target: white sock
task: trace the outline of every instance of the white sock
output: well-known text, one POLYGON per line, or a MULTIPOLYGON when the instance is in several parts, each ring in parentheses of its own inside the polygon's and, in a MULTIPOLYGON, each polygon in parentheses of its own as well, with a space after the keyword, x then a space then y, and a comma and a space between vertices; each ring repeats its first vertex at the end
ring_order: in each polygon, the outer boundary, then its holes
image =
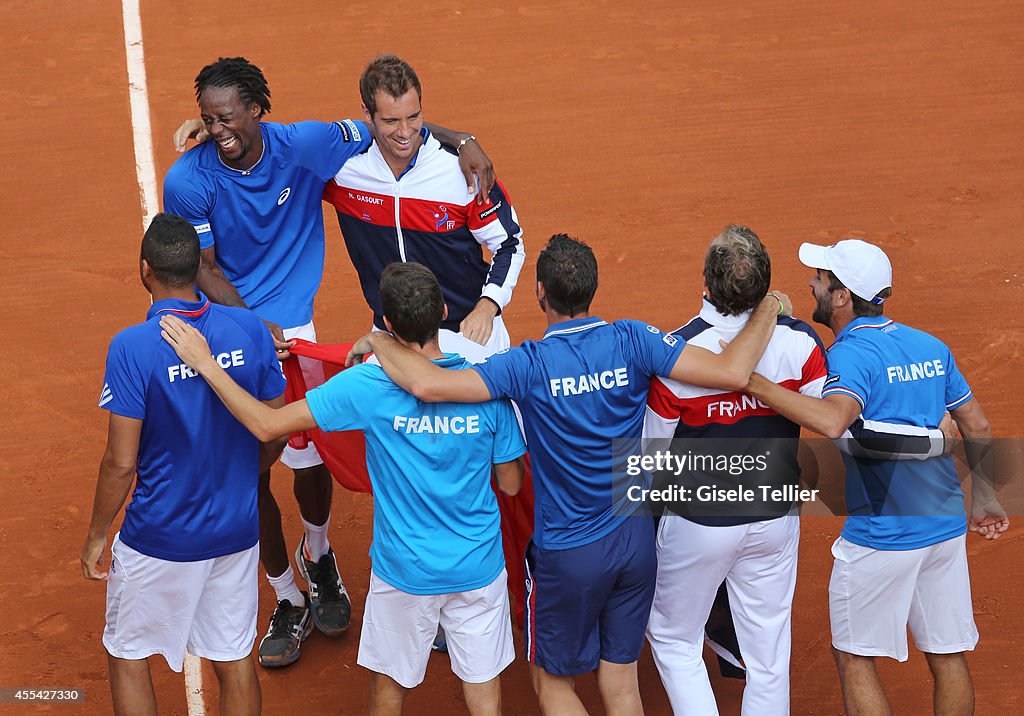
POLYGON ((310 523, 302 519, 305 531, 305 557, 314 563, 319 561, 320 557, 327 553, 330 548, 327 533, 330 521, 330 515, 323 525, 317 526, 310 523))
POLYGON ((274 577, 267 575, 268 580, 275 591, 276 597, 279 602, 287 599, 294 606, 301 606, 305 604, 304 598, 295 581, 292 567, 289 565, 285 572, 278 576, 274 577))

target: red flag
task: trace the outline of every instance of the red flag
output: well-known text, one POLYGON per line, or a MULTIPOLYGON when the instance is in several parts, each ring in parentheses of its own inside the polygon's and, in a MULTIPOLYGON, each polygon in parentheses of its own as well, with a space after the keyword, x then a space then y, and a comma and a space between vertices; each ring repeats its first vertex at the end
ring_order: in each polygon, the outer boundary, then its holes
MULTIPOLYGON (((519 625, 523 625, 525 590, 525 574, 524 565, 525 551, 533 532, 534 506, 530 462, 526 456, 523 489, 513 498, 499 491, 492 480, 500 510, 504 553, 515 617, 519 625)), ((364 435, 359 431, 327 432, 315 428, 290 436, 289 445, 300 450, 312 442, 329 470, 339 484, 354 492, 372 492, 366 464, 364 435)), ((287 378, 286 401, 290 403, 304 398, 307 391, 319 386, 344 369, 345 360, 352 344, 319 344, 295 338, 295 344, 290 350, 293 357, 283 362, 282 367, 287 378)))
MULTIPOLYGON (((347 489, 358 492, 372 492, 365 457, 365 439, 361 431, 325 432, 317 428, 291 435, 289 443, 293 448, 303 449, 312 441, 328 469, 338 483, 347 489)), ((282 365, 287 380, 286 401, 290 403, 304 398, 307 391, 317 387, 344 369, 345 360, 352 344, 319 344, 295 338, 295 344, 290 351, 295 357, 285 361, 282 365), (306 366, 300 365, 299 355, 306 366)))

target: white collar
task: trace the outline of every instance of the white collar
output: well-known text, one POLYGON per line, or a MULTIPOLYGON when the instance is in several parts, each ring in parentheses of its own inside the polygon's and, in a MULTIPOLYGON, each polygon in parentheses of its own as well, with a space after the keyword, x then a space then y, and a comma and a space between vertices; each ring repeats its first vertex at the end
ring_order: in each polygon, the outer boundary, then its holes
POLYGON ((749 310, 737 315, 726 315, 718 311, 705 296, 703 299, 703 304, 698 317, 711 325, 729 330, 740 330, 746 325, 753 311, 749 310))

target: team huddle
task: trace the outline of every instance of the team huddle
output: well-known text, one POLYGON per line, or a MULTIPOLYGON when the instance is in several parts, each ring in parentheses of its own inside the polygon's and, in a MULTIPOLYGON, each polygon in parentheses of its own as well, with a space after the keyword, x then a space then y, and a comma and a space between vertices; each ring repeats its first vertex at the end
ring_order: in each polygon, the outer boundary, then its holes
MULTIPOLYGON (((702 654, 712 609, 726 601, 745 678, 744 715, 790 713, 791 612, 797 572, 799 501, 782 478, 770 483, 784 498, 696 511, 684 500, 652 507, 631 498, 662 478, 642 469, 623 476, 617 455, 639 455, 661 439, 768 441, 778 473, 799 476, 798 443, 801 425, 836 441, 844 457, 847 519, 834 551, 829 597, 833 652, 850 714, 889 714, 874 658, 906 659, 908 625, 934 676, 936 712, 972 713, 973 691, 964 653, 977 644, 966 558, 966 531, 996 540, 1009 526, 992 486, 991 428, 947 347, 938 339, 882 316, 892 285, 891 261, 879 247, 857 240, 800 248, 799 260, 813 271, 814 319, 836 334, 827 352, 811 326, 793 317, 788 296, 770 290, 771 260, 759 237, 747 227, 729 224, 705 251, 701 313, 672 334, 635 320, 606 322, 591 313, 599 269, 591 247, 565 234, 554 234, 537 256, 535 292, 548 326, 542 339, 513 346, 501 315, 519 279, 525 256, 519 217, 474 136, 423 123, 421 83, 410 65, 390 54, 370 61, 358 83, 365 121, 270 123, 270 91, 261 70, 242 58, 223 58, 201 70, 194 85, 202 119, 183 123, 175 142, 199 139, 164 178, 164 206, 141 240, 140 276, 153 301, 145 322, 120 332, 110 344, 100 405, 110 412, 108 436, 82 561, 86 578, 107 580, 105 644, 116 713, 157 713, 148 657, 159 653, 178 672, 187 652, 211 661, 219 682, 222 713, 260 713, 261 696, 251 652, 257 633, 258 562, 278 600, 257 656, 266 669, 292 665, 313 629, 337 637, 348 628, 353 608, 328 537, 333 480, 315 447, 286 445, 289 435, 313 429, 363 432, 374 503, 370 582, 363 610, 357 662, 372 673, 370 713, 400 714, 408 691, 422 682, 432 650, 446 650, 471 714, 501 713, 500 673, 515 660, 510 593, 525 590, 524 647, 541 713, 585 714, 573 678, 594 671, 607 713, 643 713, 636 663, 647 641, 675 714, 718 713, 702 654), (312 308, 324 270, 323 200, 332 205, 374 323, 348 356, 352 366, 325 382, 319 364, 288 354, 295 338, 316 341, 312 308), (293 557, 305 589, 295 579, 269 472, 277 458, 292 469, 303 532, 293 557), (500 501, 523 490, 527 449, 534 504, 533 539, 512 558, 500 501), (973 478, 969 514, 948 447, 949 413, 964 439, 973 478), (283 360, 298 361, 315 389, 286 405, 283 360), (110 549, 109 571, 101 570, 113 521, 131 491, 132 499, 110 549)), ((699 485, 707 476, 691 469, 685 479, 699 485)))

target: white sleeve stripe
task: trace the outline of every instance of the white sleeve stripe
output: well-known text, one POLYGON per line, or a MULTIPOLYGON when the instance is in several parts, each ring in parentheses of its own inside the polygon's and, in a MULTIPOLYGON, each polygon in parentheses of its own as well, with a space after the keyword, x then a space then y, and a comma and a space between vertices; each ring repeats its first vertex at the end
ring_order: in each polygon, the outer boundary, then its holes
POLYGON ((973 393, 970 389, 966 394, 955 400, 951 402, 946 405, 947 409, 952 409, 958 407, 962 404, 966 402, 973 397, 973 393))
POLYGON ((824 389, 822 392, 822 398, 826 397, 826 396, 835 392, 846 394, 856 399, 863 409, 865 407, 865 403, 862 397, 855 392, 849 389, 841 387, 830 387, 824 389))
POLYGON ((930 428, 877 421, 873 421, 864 419, 863 424, 864 428, 877 432, 914 436, 929 436, 932 432, 930 428))

